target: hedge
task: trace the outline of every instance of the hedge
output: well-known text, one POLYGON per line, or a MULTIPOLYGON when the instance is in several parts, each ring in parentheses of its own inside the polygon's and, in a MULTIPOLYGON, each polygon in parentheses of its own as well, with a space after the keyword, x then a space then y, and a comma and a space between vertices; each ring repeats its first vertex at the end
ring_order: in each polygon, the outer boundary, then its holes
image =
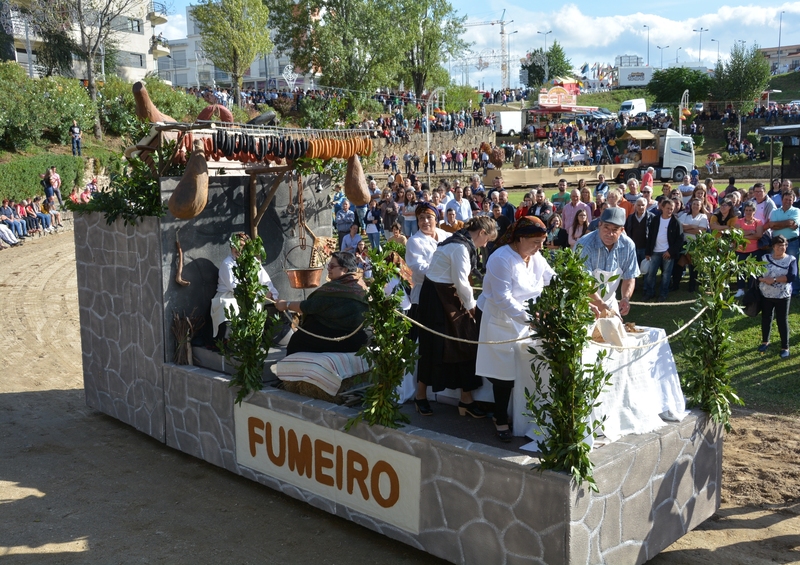
POLYGON ((84 162, 82 158, 69 155, 38 155, 30 157, 19 157, 8 163, 0 164, 0 196, 18 201, 38 195, 43 195, 43 189, 40 183, 40 174, 44 173, 51 166, 56 166, 62 181, 62 196, 66 199, 73 186, 83 186, 84 162))

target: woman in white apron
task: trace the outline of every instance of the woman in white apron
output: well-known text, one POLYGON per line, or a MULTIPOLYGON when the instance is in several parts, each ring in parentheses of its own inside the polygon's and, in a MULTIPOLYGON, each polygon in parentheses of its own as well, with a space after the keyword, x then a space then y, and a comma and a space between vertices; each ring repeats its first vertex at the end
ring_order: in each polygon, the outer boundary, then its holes
MULTIPOLYGON (((488 260, 482 293, 478 299, 477 306, 483 311, 480 329, 480 341, 504 341, 525 337, 531 333, 526 302, 530 299, 535 301, 555 274, 540 252, 546 238, 547 228, 540 219, 532 216, 524 216, 509 228, 488 260)), ((494 412, 497 438, 504 442, 511 442, 512 434, 508 424, 508 403, 517 377, 530 374, 531 355, 527 351, 531 341, 526 340, 494 345, 479 344, 475 374, 488 378, 492 384, 495 403, 494 412)))
MULTIPOLYGON (((233 273, 234 265, 241 249, 250 238, 245 233, 239 232, 232 235, 230 241, 230 255, 224 259, 219 269, 217 292, 212 300, 210 314, 212 319, 213 337, 217 336, 219 325, 229 321, 226 314, 227 309, 232 307, 235 313, 239 312, 238 305, 234 296, 234 290, 238 284, 233 273)), ((269 291, 267 298, 278 301, 278 292, 264 268, 260 265, 259 281, 262 286, 268 287, 269 291)), ((224 334, 222 338, 228 338, 224 334)))

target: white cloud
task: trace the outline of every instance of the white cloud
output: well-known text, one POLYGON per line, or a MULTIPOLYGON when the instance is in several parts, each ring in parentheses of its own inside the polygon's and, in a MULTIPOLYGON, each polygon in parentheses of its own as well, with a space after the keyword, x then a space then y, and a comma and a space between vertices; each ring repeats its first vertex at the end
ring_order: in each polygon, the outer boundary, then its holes
MULTIPOLYGON (((782 45, 800 45, 800 2, 787 2, 777 6, 747 5, 736 6, 711 4, 712 10, 704 14, 697 14, 698 5, 687 1, 668 2, 669 7, 659 4, 658 9, 664 14, 693 14, 682 19, 639 12, 620 15, 590 15, 590 8, 581 9, 577 4, 565 4, 549 12, 527 10, 518 6, 508 6, 505 18, 507 32, 518 32, 509 36, 512 86, 518 83, 518 61, 527 51, 544 47, 544 36, 536 32, 553 31, 547 37, 548 48, 557 39, 576 68, 586 63, 613 63, 617 55, 640 55, 647 64, 648 30, 645 25, 649 26, 649 52, 651 66, 660 67, 662 53, 656 46, 663 46, 663 66, 675 65, 676 49, 680 63, 698 65, 701 34, 692 30, 703 28, 709 30, 702 33, 702 65, 713 67, 718 55, 724 60, 736 40, 745 40, 750 47, 755 40, 763 47, 777 47, 780 24, 782 45), (784 11, 781 23, 779 15, 784 11)), ((499 54, 500 48, 499 25, 468 28, 467 40, 475 42, 473 49, 480 52, 492 49, 499 54)), ((479 72, 473 66, 470 75, 471 83, 481 78, 487 87, 499 88, 501 82, 499 64, 479 72)), ((615 9, 625 10, 627 4, 624 0, 615 9)))
POLYGON ((168 22, 155 28, 155 34, 162 33, 165 38, 169 40, 174 40, 188 37, 187 36, 187 24, 185 14, 168 15, 168 22))

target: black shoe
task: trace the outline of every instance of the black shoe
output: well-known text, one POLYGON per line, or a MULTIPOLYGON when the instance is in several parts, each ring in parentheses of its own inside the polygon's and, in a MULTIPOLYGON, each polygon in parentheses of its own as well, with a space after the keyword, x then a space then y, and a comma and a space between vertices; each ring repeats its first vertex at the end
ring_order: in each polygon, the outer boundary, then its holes
POLYGON ((464 416, 468 414, 474 418, 478 419, 486 417, 487 413, 483 410, 473 401, 472 403, 468 404, 462 403, 464 402, 459 402, 458 407, 459 415, 464 416))
POLYGON ((416 399, 415 397, 414 402, 417 412, 424 416, 428 416, 433 415, 433 411, 427 399, 416 399))
POLYGON ((509 426, 509 428, 505 430, 496 430, 496 436, 501 442, 508 443, 512 441, 513 435, 512 431, 509 426))

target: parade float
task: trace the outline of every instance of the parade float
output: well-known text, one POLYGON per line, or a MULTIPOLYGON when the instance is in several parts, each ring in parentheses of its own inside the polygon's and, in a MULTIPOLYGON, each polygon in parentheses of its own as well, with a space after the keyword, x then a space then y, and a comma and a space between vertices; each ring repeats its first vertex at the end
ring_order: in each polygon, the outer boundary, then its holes
MULTIPOLYGON (((75 240, 86 404, 129 425, 167 445, 453 563, 486 564, 539 563, 553 564, 644 563, 709 517, 719 508, 722 473, 722 427, 697 410, 643 433, 625 434, 590 452, 596 491, 576 483, 568 473, 541 470, 537 454, 474 441, 411 424, 398 428, 349 422, 359 414, 358 409, 298 394, 268 383, 237 404, 229 367, 221 357, 207 355, 175 331, 176 318, 201 326, 216 288, 218 266, 227 253, 230 233, 245 232, 264 241, 263 263, 283 299, 301 300, 314 285, 292 279, 290 270, 317 271, 331 230, 331 179, 324 169, 313 173, 300 167, 303 157, 354 162, 370 153, 373 140, 365 131, 288 130, 220 121, 185 124, 174 122, 143 102, 141 117, 153 124, 151 134, 126 152, 158 177, 158 207, 168 206, 169 212, 137 219, 108 220, 101 212, 75 216, 75 240), (187 164, 180 177, 160 174, 185 159, 187 164)), ((634 367, 650 349, 643 348, 617 367, 634 367)), ((654 359, 669 364, 668 344, 654 359)), ((270 357, 269 364, 282 357, 279 347, 270 357)), ((192 334, 201 338, 208 325, 192 334)))

